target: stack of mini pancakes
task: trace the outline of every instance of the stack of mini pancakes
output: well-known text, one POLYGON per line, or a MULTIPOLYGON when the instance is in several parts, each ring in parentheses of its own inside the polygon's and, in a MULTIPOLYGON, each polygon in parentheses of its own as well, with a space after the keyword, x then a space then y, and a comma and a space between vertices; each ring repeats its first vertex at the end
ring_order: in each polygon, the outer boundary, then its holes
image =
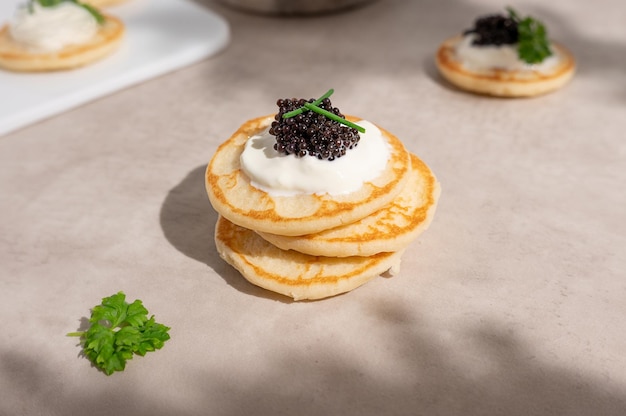
MULTIPOLYGON (((240 156, 248 139, 266 129, 273 119, 273 115, 247 121, 225 142, 219 146, 206 171, 206 187, 210 202, 219 214, 215 234, 216 247, 221 257, 235 268, 251 283, 298 300, 323 298, 347 292, 382 274, 398 272, 402 253, 411 242, 428 227, 433 217, 440 192, 439 183, 427 165, 416 156, 408 152, 398 138, 379 127, 391 150, 385 170, 373 181, 365 183, 358 191, 339 195, 306 194, 294 196, 274 196, 251 185, 251 181, 240 168, 240 156)), ((345 117, 352 121, 359 121, 354 117, 345 117)))

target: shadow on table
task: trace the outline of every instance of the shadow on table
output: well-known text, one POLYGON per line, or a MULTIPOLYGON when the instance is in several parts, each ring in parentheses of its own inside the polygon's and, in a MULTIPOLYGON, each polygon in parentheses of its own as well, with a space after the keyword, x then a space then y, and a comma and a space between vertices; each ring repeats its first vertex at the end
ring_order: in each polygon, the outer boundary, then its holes
POLYGON ((160 223, 166 238, 175 248, 187 256, 215 268, 220 257, 216 255, 214 240, 215 223, 217 219, 217 213, 213 210, 206 193, 204 183, 204 175, 206 166, 202 165, 192 170, 180 183, 170 190, 163 203, 160 214, 160 223))
POLYGON ((137 374, 130 378, 119 373, 77 393, 68 390, 59 377, 48 368, 45 360, 35 359, 24 352, 0 352, 0 386, 5 387, 0 405, 0 415, 33 414, 42 409, 49 415, 88 415, 185 416, 208 414, 229 416, 242 415, 445 415, 450 416, 505 415, 510 416, 557 415, 580 416, 584 415, 621 416, 626 414, 626 390, 609 379, 596 378, 548 362, 510 331, 495 323, 483 323, 463 334, 458 334, 454 342, 446 342, 442 331, 434 330, 414 316, 416 311, 402 309, 391 299, 363 307, 363 319, 386 329, 386 337, 359 336, 341 348, 331 343, 321 343, 313 349, 304 350, 298 345, 286 345, 271 351, 252 349, 248 353, 257 354, 267 370, 256 378, 234 361, 225 367, 229 377, 181 358, 171 365, 171 372, 185 372, 184 377, 174 376, 170 380, 183 380, 174 385, 147 379, 148 387, 136 383, 137 374), (383 352, 380 360, 369 362, 345 349, 346 345, 383 352), (176 395, 162 394, 160 388, 180 392, 176 395), (399 373, 397 377, 389 376, 394 370, 399 373))
POLYGON ((247 282, 238 272, 219 257, 214 242, 215 225, 217 218, 217 214, 209 202, 204 183, 206 164, 194 169, 176 186, 168 193, 161 207, 160 218, 161 227, 166 238, 178 251, 191 258, 206 264, 218 274, 229 285, 241 292, 278 301, 290 303, 290 299, 257 287, 247 282))

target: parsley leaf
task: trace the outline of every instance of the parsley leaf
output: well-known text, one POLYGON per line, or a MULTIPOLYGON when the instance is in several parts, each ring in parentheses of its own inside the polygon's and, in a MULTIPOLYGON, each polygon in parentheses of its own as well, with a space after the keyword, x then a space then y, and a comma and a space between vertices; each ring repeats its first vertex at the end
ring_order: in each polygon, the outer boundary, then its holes
POLYGON ((35 2, 44 7, 53 7, 58 5, 64 2, 71 2, 78 5, 82 7, 86 10, 94 17, 98 24, 104 24, 105 20, 104 16, 95 8, 89 4, 85 4, 77 0, 30 0, 29 6, 28 6, 32 13, 33 8, 32 6, 35 2))
POLYGON ((510 18, 514 20, 518 25, 518 57, 522 60, 530 64, 539 63, 552 54, 547 36, 547 32, 543 23, 529 16, 522 19, 515 10, 509 7, 507 9, 510 18))
POLYGON ((154 316, 148 317, 148 310, 143 306, 142 301, 136 300, 128 305, 123 292, 118 293, 102 299, 102 303, 93 308, 89 321, 91 325, 88 331, 69 333, 68 336, 80 336, 85 356, 91 360, 94 365, 109 375, 116 371, 123 371, 128 360, 132 359, 134 354, 143 356, 148 352, 162 348, 165 342, 170 339, 168 332, 170 328, 154 321, 154 316))

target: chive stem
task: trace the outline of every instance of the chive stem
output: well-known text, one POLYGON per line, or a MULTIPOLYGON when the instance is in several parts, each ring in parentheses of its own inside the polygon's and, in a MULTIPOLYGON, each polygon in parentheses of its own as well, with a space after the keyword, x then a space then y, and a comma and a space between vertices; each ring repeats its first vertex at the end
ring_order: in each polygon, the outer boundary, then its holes
MULTIPOLYGON (((304 107, 301 107, 297 109, 284 114, 283 114, 282 118, 287 119, 285 118, 290 118, 303 113, 305 111, 306 111, 304 107)), ((316 106, 317 106, 325 99, 329 97, 334 93, 334 89, 330 88, 326 93, 316 100, 314 100, 312 104, 316 106)))
POLYGON ((304 107, 319 114, 323 115, 330 119, 338 122, 347 126, 355 129, 361 133, 365 133, 365 129, 362 127, 345 119, 338 116, 333 113, 323 109, 316 106, 311 103, 304 103, 304 107))

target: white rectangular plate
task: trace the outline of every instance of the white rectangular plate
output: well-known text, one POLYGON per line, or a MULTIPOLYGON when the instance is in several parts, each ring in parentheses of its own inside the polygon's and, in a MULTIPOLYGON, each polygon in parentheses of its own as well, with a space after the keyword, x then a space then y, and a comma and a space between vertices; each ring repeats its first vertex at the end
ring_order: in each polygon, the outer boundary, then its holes
MULTIPOLYGON (((125 22, 127 32, 121 47, 115 53, 92 65, 70 71, 35 73, 13 73, 0 69, 0 135, 61 112, 120 89, 193 63, 212 55, 227 45, 230 36, 228 24, 218 15, 187 0, 127 0, 124 4, 104 10, 109 14, 117 16, 125 22)), ((26 0, 0 0, 0 26, 7 22, 13 15, 17 6, 26 0)))

